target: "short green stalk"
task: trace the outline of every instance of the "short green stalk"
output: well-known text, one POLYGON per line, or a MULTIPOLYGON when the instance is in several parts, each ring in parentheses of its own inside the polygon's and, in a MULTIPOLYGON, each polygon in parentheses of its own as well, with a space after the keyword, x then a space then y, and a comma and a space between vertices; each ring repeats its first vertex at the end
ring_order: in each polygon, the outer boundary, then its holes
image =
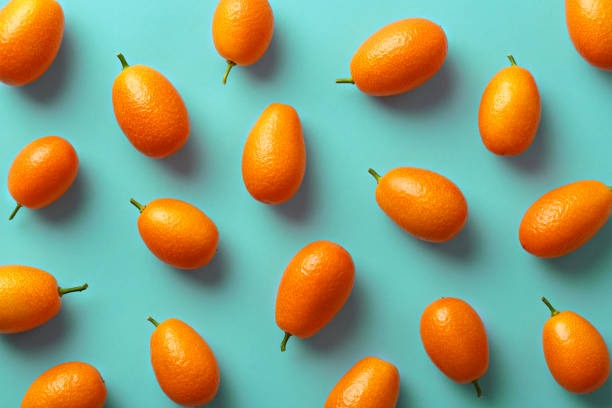
POLYGON ((379 184, 381 177, 376 171, 371 168, 367 171, 376 179, 377 184, 378 182, 379 184))
POLYGON ((88 284, 86 283, 80 286, 68 288, 58 288, 59 295, 62 296, 69 293, 77 292, 81 292, 87 289, 88 288, 88 284))
POLYGON ((512 55, 508 54, 507 57, 509 60, 511 64, 511 66, 517 66, 516 60, 515 59, 512 55))
POLYGON ((147 316, 147 320, 152 323, 155 327, 158 327, 159 325, 159 323, 153 318, 149 316, 148 318, 147 316))
POLYGON ((127 62, 126 59, 123 54, 119 53, 117 56, 121 63, 124 70, 130 66, 127 62))
POLYGON ((223 85, 225 85, 227 81, 228 76, 233 67, 237 65, 235 62, 228 60, 227 61, 227 67, 222 80, 223 85))
POLYGON ((282 353, 286 351, 286 345, 288 341, 292 335, 287 332, 286 331, 280 347, 282 353))
POLYGON ((477 394, 477 396, 479 399, 482 395, 482 391, 478 382, 478 380, 474 380, 472 383, 475 387, 477 394))
POLYGON ((548 300, 544 297, 541 298, 541 299, 547 306, 550 309, 551 313, 551 317, 553 317, 560 313, 559 312, 559 311, 554 308, 548 300))
POLYGON ((22 207, 22 205, 18 203, 13 211, 9 217, 9 221, 13 219, 18 212, 22 207))
POLYGON ((344 78, 342 79, 337 79, 336 82, 338 84, 355 84, 355 81, 351 78, 344 78))
POLYGON ((147 206, 145 206, 141 204, 137 201, 131 197, 130 202, 132 204, 142 213, 146 207, 147 206))

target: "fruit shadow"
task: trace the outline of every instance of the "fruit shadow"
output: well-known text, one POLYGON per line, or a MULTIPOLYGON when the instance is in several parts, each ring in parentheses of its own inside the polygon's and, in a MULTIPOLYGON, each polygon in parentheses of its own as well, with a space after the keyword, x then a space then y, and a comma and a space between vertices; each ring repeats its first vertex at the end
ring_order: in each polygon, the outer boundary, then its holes
POLYGON ((363 300, 363 292, 356 281, 349 298, 343 307, 334 319, 325 326, 321 331, 305 341, 308 346, 322 352, 326 352, 338 346, 350 336, 358 330, 359 318, 363 300))
POLYGON ((20 210, 32 212, 40 219, 52 223, 58 223, 75 216, 81 211, 85 204, 87 194, 86 187, 86 171, 80 166, 77 177, 67 192, 55 202, 47 206, 37 210, 29 210, 26 208, 20 210))
POLYGON ((307 146, 307 160, 306 171, 301 186, 297 192, 288 202, 275 206, 270 206, 273 210, 284 216, 289 220, 297 222, 305 221, 311 212, 313 205, 314 178, 312 173, 314 167, 313 163, 314 161, 310 149, 308 149, 308 132, 305 128, 304 135, 307 146))
POLYGON ((396 408, 408 408, 416 406, 415 402, 411 402, 410 394, 401 378, 401 372, 400 375, 400 390, 397 401, 396 408))
MULTIPOLYGON (((582 395, 575 394, 571 394, 573 398, 577 400, 581 400, 585 405, 592 407, 604 407, 608 408, 612 406, 612 383, 609 379, 601 388, 594 392, 590 394, 582 395)), ((560 391, 565 392, 564 389, 560 391)))
POLYGON ((61 341, 69 330, 71 325, 70 316, 70 307, 64 307, 55 317, 43 325, 28 331, 21 333, 6 335, 2 335, 3 341, 16 349, 28 354, 41 352, 46 346, 55 345, 61 341))
MULTIPOLYGON (((234 67, 234 70, 244 70, 256 80, 265 80, 273 78, 279 67, 280 61, 280 45, 279 40, 280 36, 277 29, 276 29, 269 46, 266 52, 261 59, 251 66, 245 67, 234 67)), ((228 86, 230 80, 228 78, 228 86)))
POLYGON ((404 235, 409 239, 417 242, 422 246, 437 253, 453 258, 467 260, 472 259, 476 252, 476 238, 473 225, 468 218, 468 220, 462 231, 454 238, 448 242, 436 243, 427 242, 413 237, 406 233, 404 235))
POLYGON ((455 65, 451 58, 448 58, 437 74, 420 86, 406 93, 397 95, 382 97, 370 97, 382 105, 388 108, 406 112, 412 111, 416 112, 422 110, 426 110, 436 105, 449 98, 455 90, 456 78, 457 77, 455 65))
POLYGON ((585 273, 598 274, 603 278, 609 274, 608 268, 603 267, 606 262, 610 260, 611 256, 609 252, 609 248, 612 241, 612 222, 608 222, 587 244, 575 251, 567 255, 558 258, 544 259, 538 259, 549 268, 564 274, 568 277, 579 279, 584 279, 585 273))
MULTIPOLYGON (((236 394, 236 391, 231 389, 231 381, 229 385, 228 384, 230 376, 223 376, 222 376, 217 393, 215 397, 206 407, 215 408, 228 408, 236 406, 236 402, 232 400, 232 395, 236 394)), ((221 373, 227 373, 233 371, 233 367, 225 367, 221 361, 219 364, 221 373)))
MULTIPOLYGON (((495 338, 490 331, 487 333, 489 345, 489 366, 485 374, 478 382, 482 390, 482 399, 489 403, 495 404, 500 402, 501 397, 497 391, 504 388, 503 383, 504 380, 503 369, 499 364, 503 364, 502 359, 497 356, 501 355, 497 351, 496 342, 495 338)), ((469 383, 463 385, 466 389, 465 391, 476 400, 478 400, 474 386, 469 383)))
POLYGON ((551 141, 551 132, 550 122, 548 118, 547 110, 543 102, 541 119, 537 133, 530 147, 524 152, 517 156, 500 157, 498 158, 513 167, 526 173, 532 174, 534 172, 547 167, 548 157, 547 144, 550 139, 551 141))
POLYGON ((190 137, 184 146, 176 153, 166 158, 156 160, 156 162, 161 163, 161 165, 174 174, 184 177, 191 177, 195 175, 199 169, 202 161, 203 161, 200 146, 199 132, 192 127, 190 137))
POLYGON ((32 83, 19 88, 25 96, 39 103, 49 103, 59 95, 61 89, 65 89, 65 84, 71 72, 72 60, 74 60, 74 46, 72 37, 70 32, 66 28, 60 49, 55 59, 49 68, 42 76, 32 83))
POLYGON ((192 281, 199 284, 209 286, 219 286, 227 278, 228 270, 229 270, 228 265, 227 253, 224 249, 220 241, 219 247, 215 255, 209 264, 201 268, 193 270, 182 270, 171 267, 168 267, 174 271, 178 271, 181 275, 186 277, 192 281))

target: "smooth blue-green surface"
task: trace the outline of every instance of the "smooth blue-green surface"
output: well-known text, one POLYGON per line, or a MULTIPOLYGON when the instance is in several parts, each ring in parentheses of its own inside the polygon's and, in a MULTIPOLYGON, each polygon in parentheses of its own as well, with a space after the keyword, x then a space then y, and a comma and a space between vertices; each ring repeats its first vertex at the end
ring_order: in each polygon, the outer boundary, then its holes
POLYGON ((0 220, 0 263, 34 265, 54 274, 62 286, 89 282, 87 292, 66 296, 60 316, 30 333, 0 337, 0 407, 17 407, 27 387, 41 372, 61 362, 79 360, 93 363, 103 375, 109 390, 108 407, 174 407, 157 385, 149 360, 150 315, 159 320, 179 317, 199 331, 214 349, 221 368, 221 387, 211 407, 320 407, 334 384, 358 360, 370 354, 392 361, 402 373, 399 407, 611 407, 612 383, 588 397, 569 394, 553 381, 542 354, 541 329, 549 314, 539 298, 545 294, 559 309, 570 309, 588 318, 611 342, 612 227, 606 227, 584 248, 559 260, 537 260, 521 249, 516 232, 525 209, 543 193, 568 182, 592 178, 611 183, 612 75, 588 66, 574 50, 566 30, 561 0, 385 1, 312 0, 305 2, 270 0, 277 20, 272 45, 262 60, 251 68, 235 67, 225 88, 220 82, 226 63, 216 54, 211 37, 211 20, 216 1, 107 0, 103 1, 61 0, 66 16, 66 35, 56 62, 38 82, 20 89, 0 85, 0 150, 1 214, 9 215, 15 205, 5 186, 10 163, 22 146, 36 138, 55 133, 73 142, 82 163, 76 183, 57 203, 38 211, 23 209, 12 223, 0 220), (274 297, 284 267, 299 248, 319 238, 333 240, 348 249, 356 263, 356 286, 344 310, 321 332, 309 340, 291 339, 286 354, 279 351, 282 334, 274 322, 274 297), (382 99, 366 96, 350 85, 335 85, 334 79, 348 76, 351 56, 364 39, 387 23, 416 15, 441 23, 449 39, 449 54, 443 69, 430 81, 410 94, 382 99), (182 94, 190 113, 193 134, 181 152, 166 160, 149 159, 135 150, 120 131, 112 113, 111 86, 121 67, 114 54, 121 51, 131 64, 148 64, 165 74, 182 94), (451 178, 463 191, 471 208, 467 227, 453 242, 440 245, 425 244, 407 235, 385 216, 374 201, 375 182, 366 172, 370 166, 382 173, 400 165, 432 169, 451 178), (285 205, 270 208, 251 199, 241 180, 241 151, 251 126, 266 106, 276 101, 293 105, 302 117, 308 153, 307 175, 299 193, 285 205), (441 296, 457 296, 471 303, 485 322, 491 346, 490 369, 481 381, 484 397, 477 401, 472 385, 457 385, 440 373, 425 355, 419 336, 419 318, 425 306, 441 296), (498 70, 508 65, 507 52, 536 77, 543 101, 542 121, 535 143, 518 158, 498 158, 484 149, 477 129, 477 109, 485 85, 498 70), (210 265, 193 273, 176 270, 158 261, 141 242, 136 225, 138 213, 128 202, 131 196, 143 202, 166 196, 186 200, 204 210, 220 228, 220 250, 210 265))

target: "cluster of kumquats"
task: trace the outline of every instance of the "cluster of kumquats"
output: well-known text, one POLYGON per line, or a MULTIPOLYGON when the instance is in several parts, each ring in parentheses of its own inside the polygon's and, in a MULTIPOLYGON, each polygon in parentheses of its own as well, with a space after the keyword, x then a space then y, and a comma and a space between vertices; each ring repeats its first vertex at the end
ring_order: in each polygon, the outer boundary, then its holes
MULTIPOLYGON (((280 282, 276 303, 276 322, 285 333, 281 346, 283 352, 290 336, 305 338, 315 335, 339 312, 351 293, 356 273, 351 255, 337 243, 317 241, 300 250, 289 263, 280 282)), ((443 65, 447 52, 447 37, 440 26, 423 18, 410 18, 391 23, 369 37, 357 51, 351 62, 351 78, 336 81, 354 84, 363 92, 378 97, 408 92, 430 79, 443 65)), ((114 82, 112 100, 117 122, 133 146, 148 157, 161 158, 174 154, 186 143, 190 132, 188 112, 179 93, 162 74, 144 65, 130 66, 122 54, 118 55, 123 69, 114 82)), ((405 167, 391 170, 384 177, 370 170, 377 182, 376 200, 384 212, 409 234, 431 243, 452 240, 465 226, 469 209, 461 190, 447 178, 430 170, 405 167)), ((540 257, 559 257, 581 248, 606 222, 612 210, 612 191, 599 181, 584 180, 547 192, 528 209, 519 228, 519 240, 526 251, 540 257)), ((302 184, 307 158, 299 115, 293 107, 276 103, 266 108, 247 137, 242 160, 243 183, 255 199, 267 204, 281 204, 291 199, 302 184)), ((47 70, 60 48, 64 26, 63 10, 55 0, 11 0, 0 12, 0 81, 17 87, 34 81, 47 70)), ((205 405, 214 399, 221 379, 214 352, 194 329, 176 318, 159 323, 149 318, 156 327, 151 339, 151 361, 158 382, 168 397, 178 404, 189 407, 205 405)), ((473 383, 480 397, 478 379, 487 373, 489 359, 487 334, 479 315, 464 300, 443 297, 430 304, 423 313, 419 327, 425 350, 439 369, 457 383, 473 383)), ((509 55, 510 65, 497 73, 486 87, 480 104, 479 126, 484 146, 497 155, 519 155, 528 148, 537 133, 541 110, 539 93, 534 78, 509 55)), ((195 206, 176 199, 157 199, 145 205, 130 200, 139 209, 138 228, 147 247, 163 262, 183 270, 203 267, 215 256, 219 234, 213 221, 195 206)), ((543 350, 551 373, 561 386, 573 393, 589 393, 601 387, 609 376, 610 360, 605 340, 587 320, 570 311, 559 312, 543 297, 552 314, 543 329, 543 350)), ((10 219, 22 208, 38 209, 52 203, 69 189, 78 172, 78 156, 69 142, 55 135, 32 141, 16 157, 9 170, 8 189, 18 204, 10 219)), ((0 333, 20 333, 43 324, 59 313, 62 295, 87 289, 87 285, 63 289, 52 275, 30 266, 0 266, 0 333)), ((233 67, 253 64, 266 52, 274 31, 274 15, 267 0, 220 0, 212 21, 213 40, 219 53, 228 63, 223 83, 233 67)), ((33 382, 23 398, 21 408, 101 408, 106 403, 106 387, 96 368, 82 362, 69 362, 50 369, 33 382)), ((368 356, 352 367, 330 392, 324 407, 395 408, 399 391, 399 372, 393 364, 368 356)), ((603 69, 612 71, 612 0, 566 0, 567 27, 576 48, 589 63, 603 69)))

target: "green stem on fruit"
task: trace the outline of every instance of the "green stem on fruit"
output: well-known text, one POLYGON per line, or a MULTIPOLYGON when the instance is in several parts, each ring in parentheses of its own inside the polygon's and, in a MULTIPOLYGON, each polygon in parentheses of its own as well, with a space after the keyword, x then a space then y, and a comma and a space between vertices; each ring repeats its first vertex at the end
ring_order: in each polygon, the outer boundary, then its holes
POLYGON ((286 350, 286 345, 288 341, 292 335, 290 333, 286 332, 280 346, 281 352, 285 352, 286 350))
POLYGON ((223 85, 225 85, 227 83, 227 79, 229 74, 233 67, 237 65, 235 62, 228 60, 227 61, 227 67, 222 80, 223 85))
POLYGON ((122 53, 118 53, 117 56, 121 63, 123 69, 129 68, 130 65, 128 64, 126 59, 122 53))
POLYGON ((376 171, 371 168, 367 171, 376 179, 377 184, 378 182, 379 184, 381 177, 376 171))
POLYGON ((9 217, 9 221, 13 219, 18 212, 22 207, 22 205, 18 203, 13 211, 9 217))
POLYGON ((148 318, 147 316, 147 320, 152 323, 155 327, 158 327, 159 325, 159 323, 153 318, 149 316, 148 318))
POLYGON ((342 79, 337 79, 336 82, 338 84, 355 84, 355 81, 351 78, 344 78, 342 79))
POLYGON ((558 314, 559 314, 559 311, 554 308, 548 300, 544 297, 541 298, 541 299, 547 306, 550 309, 551 313, 551 317, 553 317, 558 314))
POLYGON ((478 380, 475 380, 471 382, 475 387, 477 393, 477 397, 480 398, 482 395, 482 391, 478 382, 478 380))
POLYGON ((517 66, 516 60, 515 59, 512 55, 508 54, 507 57, 509 60, 511 64, 511 66, 517 66))
POLYGON ((68 288, 58 288, 59 295, 62 296, 69 293, 77 292, 81 292, 87 289, 88 288, 88 284, 86 283, 80 286, 68 288))
POLYGON ((142 213, 146 207, 135 200, 136 199, 131 198, 130 201, 131 205, 132 204, 142 213))

